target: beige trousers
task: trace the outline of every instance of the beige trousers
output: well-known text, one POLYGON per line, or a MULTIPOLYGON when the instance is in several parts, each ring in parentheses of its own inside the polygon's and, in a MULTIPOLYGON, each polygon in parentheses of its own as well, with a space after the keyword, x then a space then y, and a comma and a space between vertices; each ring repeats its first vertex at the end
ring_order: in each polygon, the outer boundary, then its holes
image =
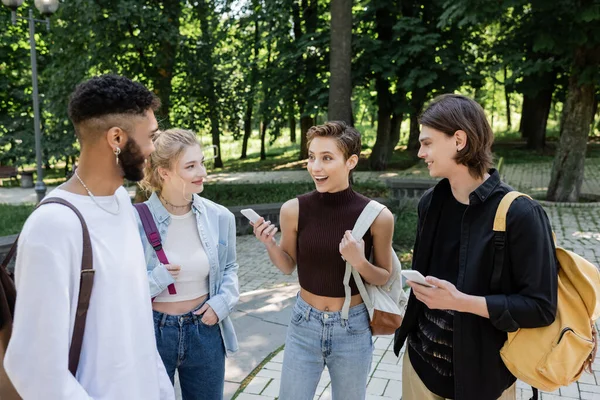
MULTIPOLYGON (((436 395, 427 389, 411 365, 407 350, 406 350, 403 358, 402 381, 402 400, 446 400, 442 397, 436 395)), ((498 400, 516 400, 516 383, 515 383, 505 391, 498 400)))

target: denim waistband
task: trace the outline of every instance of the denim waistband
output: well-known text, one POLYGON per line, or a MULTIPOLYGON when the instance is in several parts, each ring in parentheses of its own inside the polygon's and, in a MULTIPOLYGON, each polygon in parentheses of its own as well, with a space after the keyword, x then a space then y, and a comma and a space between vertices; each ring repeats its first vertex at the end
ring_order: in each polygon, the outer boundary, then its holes
MULTIPOLYGON (((304 300, 298 292, 295 308, 303 314, 304 314, 306 319, 315 318, 322 320, 327 320, 331 322, 342 321, 341 311, 322 311, 317 309, 313 307, 304 300)), ((350 307, 348 318, 352 318, 358 316, 362 314, 368 314, 368 311, 364 303, 363 303, 350 307)))
POLYGON ((201 319, 202 319, 203 315, 195 315, 194 312, 198 311, 206 302, 206 300, 192 310, 186 313, 178 315, 172 315, 156 311, 153 310, 153 314, 154 322, 159 324, 160 327, 169 326, 178 326, 192 324, 196 325, 199 324, 201 319))

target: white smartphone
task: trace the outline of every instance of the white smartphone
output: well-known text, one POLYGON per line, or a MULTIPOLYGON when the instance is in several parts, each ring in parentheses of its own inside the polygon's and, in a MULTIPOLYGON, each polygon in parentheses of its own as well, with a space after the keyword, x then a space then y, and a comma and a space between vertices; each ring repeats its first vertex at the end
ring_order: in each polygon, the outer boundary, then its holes
POLYGON ((260 217, 260 215, 256 213, 253 209, 247 208, 249 209, 244 209, 240 210, 241 213, 253 223, 255 223, 260 217))
POLYGON ((427 287, 435 288, 435 286, 427 282, 425 278, 419 271, 413 270, 402 270, 401 273, 407 280, 420 284, 427 287))

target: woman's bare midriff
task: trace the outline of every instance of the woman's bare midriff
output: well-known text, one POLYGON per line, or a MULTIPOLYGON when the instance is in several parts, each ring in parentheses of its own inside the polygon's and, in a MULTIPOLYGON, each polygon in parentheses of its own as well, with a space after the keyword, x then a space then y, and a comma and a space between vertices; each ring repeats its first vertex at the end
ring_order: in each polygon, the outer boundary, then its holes
MULTIPOLYGON (((338 298, 322 296, 317 295, 310 292, 302 288, 301 287, 300 294, 301 298, 312 307, 318 310, 332 312, 341 311, 345 298, 338 298)), ((359 293, 351 297, 350 307, 363 303, 363 301, 359 293)))
POLYGON ((170 315, 178 315, 185 314, 195 309, 207 299, 208 295, 204 295, 195 299, 183 301, 175 302, 153 302, 152 305, 153 310, 158 312, 163 313, 170 315))

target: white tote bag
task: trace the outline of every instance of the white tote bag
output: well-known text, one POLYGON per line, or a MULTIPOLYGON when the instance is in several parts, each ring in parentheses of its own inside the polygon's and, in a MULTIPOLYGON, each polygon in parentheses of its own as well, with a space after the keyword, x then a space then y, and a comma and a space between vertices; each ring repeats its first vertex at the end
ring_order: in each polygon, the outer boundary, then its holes
MULTIPOLYGON (((387 283, 380 286, 365 284, 357 270, 347 263, 344 279, 345 299, 342 311, 342 319, 348 320, 348 316, 351 296, 351 290, 349 284, 351 274, 353 276, 365 305, 369 312, 372 335, 387 335, 392 334, 399 328, 403 318, 408 298, 402 287, 401 264, 395 252, 392 248, 392 272, 387 283)), ((365 208, 357 220, 352 231, 353 238, 361 240, 379 214, 386 207, 372 199, 365 208)))

